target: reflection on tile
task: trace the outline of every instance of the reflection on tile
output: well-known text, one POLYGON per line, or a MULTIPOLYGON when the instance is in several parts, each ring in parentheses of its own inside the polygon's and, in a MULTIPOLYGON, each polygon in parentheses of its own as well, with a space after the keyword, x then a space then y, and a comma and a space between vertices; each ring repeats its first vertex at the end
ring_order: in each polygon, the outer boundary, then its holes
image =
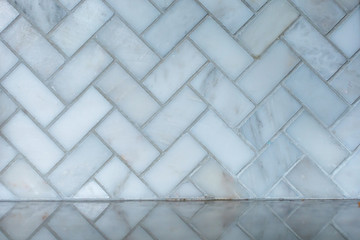
POLYGON ((360 233, 359 216, 360 212, 356 201, 303 201, 253 201, 199 202, 111 202, 97 203, 93 202, 81 203, 70 203, 62 202, 15 203, 0 202, 0 209, 5 210, 0 223, 0 229, 6 237, 0 239, 18 240, 22 239, 43 240, 57 239, 61 240, 96 239, 189 239, 220 239, 224 240, 243 239, 292 239, 305 240, 310 239, 323 240, 357 240, 360 233), (181 209, 194 209, 193 214, 183 215, 181 209), (84 211, 86 205, 88 209, 99 210, 87 216, 84 211), (279 213, 280 209, 284 209, 291 215, 279 213), (80 204, 85 204, 81 209, 76 208, 80 204))

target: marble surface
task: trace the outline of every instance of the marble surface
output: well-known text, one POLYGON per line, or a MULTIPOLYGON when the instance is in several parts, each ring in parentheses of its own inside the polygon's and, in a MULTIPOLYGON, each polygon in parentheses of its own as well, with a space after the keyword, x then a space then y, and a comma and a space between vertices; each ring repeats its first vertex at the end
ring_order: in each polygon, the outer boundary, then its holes
POLYGON ((147 201, 139 202, 135 201, 129 202, 50 202, 0 202, 0 238, 6 240, 76 240, 80 239, 97 240, 125 239, 130 240, 177 239, 232 240, 236 239, 247 240, 283 239, 304 240, 310 239, 319 240, 358 240, 360 225, 358 220, 360 213, 357 201, 310 201, 232 201, 220 202, 155 202, 147 201))
POLYGON ((76 200, 77 204, 51 205, 43 208, 51 218, 42 223, 40 206, 16 208, 0 220, 0 239, 156 239, 169 238, 169 232, 173 232, 173 239, 354 239, 357 233, 346 219, 347 210, 336 212, 341 208, 336 205, 328 212, 319 214, 318 222, 307 225, 304 216, 312 214, 311 208, 300 208, 298 215, 293 215, 285 210, 303 203, 271 206, 267 203, 255 204, 251 207, 221 206, 204 206, 193 204, 177 207, 181 213, 165 204, 155 208, 146 204, 138 208, 106 203, 82 203, 81 200, 278 199, 360 199, 360 160, 360 0, 59 0, 0 0, 0 200, 76 200), (30 223, 18 216, 22 208, 36 219, 30 223), (16 222, 24 223, 23 232, 10 226, 16 222), (207 220, 219 216, 219 222, 207 220), (253 226, 266 225, 263 230, 253 226))

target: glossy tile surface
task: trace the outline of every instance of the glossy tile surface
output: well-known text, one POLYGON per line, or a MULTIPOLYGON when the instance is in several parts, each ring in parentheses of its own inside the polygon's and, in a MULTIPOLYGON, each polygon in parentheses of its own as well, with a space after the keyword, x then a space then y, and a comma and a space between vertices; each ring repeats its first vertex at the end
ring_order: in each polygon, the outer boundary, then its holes
POLYGON ((149 240, 156 239, 201 239, 208 240, 212 239, 231 240, 239 239, 243 240, 284 239, 304 240, 308 239, 347 240, 358 240, 360 225, 358 220, 360 213, 357 201, 310 201, 245 201, 213 202, 85 202, 72 203, 64 202, 21 202, 17 203, 5 202, 0 203, 1 214, 0 219, 0 238, 6 240, 17 240, 30 239, 49 240, 56 239, 61 240, 84 239, 93 240, 104 239, 108 240, 113 239, 149 240))
MULTIPOLYGON (((0 0, 0 200, 80 200, 255 199, 360 198, 359 176, 360 126, 360 0, 32 0, 0 0)), ((307 233, 300 233, 301 218, 290 217, 287 225, 266 207, 250 209, 225 209, 223 214, 211 206, 199 211, 194 219, 187 221, 198 210, 194 204, 181 216, 164 206, 149 214, 146 206, 130 219, 117 216, 116 211, 127 212, 127 207, 101 214, 108 205, 101 204, 94 206, 80 203, 57 211, 45 228, 39 228, 38 222, 30 223, 23 234, 14 230, 4 233, 7 238, 50 239, 92 238, 103 239, 155 239, 168 238, 173 226, 148 231, 156 225, 168 223, 157 215, 169 215, 168 222, 180 229, 172 238, 193 239, 246 239, 281 238, 326 239, 332 236, 347 238, 357 233, 344 227, 342 232, 334 221, 330 224, 320 221, 310 226, 307 233), (212 210, 216 216, 230 215, 217 225, 203 219, 212 217, 212 210), (65 226, 60 224, 75 208, 79 210, 65 226), (233 222, 237 214, 243 214, 239 221, 244 228, 233 222), (262 230, 253 226, 272 221, 262 230), (251 217, 259 213, 263 220, 251 217), (147 218, 140 227, 136 223, 147 218), (193 227, 197 229, 193 232, 186 232, 193 227), (73 226, 72 221, 78 222, 79 226, 73 226)), ((342 214, 336 221, 345 221, 342 214)))

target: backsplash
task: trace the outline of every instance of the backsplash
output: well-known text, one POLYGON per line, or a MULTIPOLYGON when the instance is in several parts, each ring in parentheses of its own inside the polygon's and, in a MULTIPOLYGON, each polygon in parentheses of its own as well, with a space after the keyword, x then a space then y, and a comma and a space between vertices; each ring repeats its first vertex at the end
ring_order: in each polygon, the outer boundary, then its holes
POLYGON ((120 0, 0 0, 0 200, 71 199, 242 199, 256 198, 287 199, 307 199, 360 198, 360 8, 357 0, 120 0))

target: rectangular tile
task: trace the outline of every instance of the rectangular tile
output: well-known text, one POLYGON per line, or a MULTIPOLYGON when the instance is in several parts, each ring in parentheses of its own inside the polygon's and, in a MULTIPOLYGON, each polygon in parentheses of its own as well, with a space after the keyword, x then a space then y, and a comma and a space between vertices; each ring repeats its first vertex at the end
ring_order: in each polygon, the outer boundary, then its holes
POLYGON ((292 48, 320 74, 320 76, 327 80, 345 63, 346 59, 329 43, 327 39, 323 37, 320 33, 305 20, 305 18, 301 17, 288 29, 284 35, 284 38, 292 48))
POLYGON ((217 159, 232 173, 235 174, 247 164, 254 155, 254 153, 249 146, 248 146, 229 128, 226 125, 222 120, 218 118, 216 114, 210 111, 205 115, 203 116, 191 130, 193 134, 210 152, 214 154, 217 159))
POLYGON ((358 54, 338 72, 330 82, 330 85, 336 89, 345 99, 350 104, 354 103, 356 99, 360 96, 360 81, 357 80, 360 78, 360 54, 358 54))
POLYGON ((1 148, 0 155, 0 160, 1 158, 0 165, 0 171, 15 157, 17 153, 14 148, 9 145, 1 136, 0 139, 0 150, 1 148))
POLYGON ((219 0, 200 0, 201 3, 227 28, 230 32, 234 34, 240 27, 244 25, 249 18, 253 15, 252 11, 244 4, 240 1, 234 0, 229 0, 225 1, 219 0))
POLYGON ((258 11, 267 1, 268 0, 244 0, 256 11, 258 11))
POLYGON ((325 126, 329 126, 334 123, 337 118, 346 110, 347 104, 341 99, 314 73, 304 64, 298 68, 289 76, 285 82, 285 87, 289 89, 305 106, 309 108, 311 112, 321 120, 325 125, 325 126), (317 90, 315 91, 308 91, 311 89, 317 90))
POLYGON ((186 40, 179 46, 167 57, 163 63, 162 63, 145 79, 144 84, 162 103, 166 102, 199 68, 206 62, 206 58, 188 41, 186 40))
POLYGON ((325 34, 329 32, 342 18, 346 14, 334 1, 328 0, 319 1, 317 0, 290 0, 298 7, 302 10, 305 14, 319 29, 321 33, 325 34))
POLYGON ((120 62, 122 64, 132 72, 138 80, 143 78, 160 60, 158 56, 140 39, 118 18, 114 17, 100 30, 96 36, 103 46, 115 56, 120 62))
POLYGON ((259 56, 291 23, 296 19, 299 14, 286 0, 274 0, 266 5, 259 13, 256 18, 246 25, 245 28, 240 31, 237 36, 241 43, 255 56, 259 56))
POLYGON ((95 135, 91 134, 66 157, 54 171, 52 171, 48 178, 55 187, 66 197, 72 197, 88 179, 91 175, 95 173, 98 168, 103 165, 105 161, 109 159, 112 153, 110 151, 95 135))
POLYGON ((73 9, 81 0, 59 0, 59 2, 60 2, 69 10, 73 9))
POLYGON ((20 199, 24 199, 28 200, 33 199, 57 199, 59 198, 57 194, 46 182, 22 157, 19 157, 15 162, 11 164, 9 168, 2 174, 0 178, 3 184, 9 189, 20 199))
POLYGON ((50 127, 49 132, 63 145, 66 150, 70 150, 94 125, 98 123, 103 116, 112 108, 112 105, 103 97, 92 87, 91 87, 79 98, 77 102, 73 105, 50 127))
POLYGON ((155 194, 117 157, 113 157, 95 176, 96 180, 105 188, 112 198, 129 200, 130 199, 144 200, 145 199, 152 199, 156 198, 155 194))
POLYGON ((55 72, 57 68, 61 66, 64 62, 64 57, 43 37, 23 18, 19 18, 12 26, 2 33, 2 37, 35 71, 39 73, 40 77, 45 78, 45 79, 55 72))
POLYGON ((1 132, 6 136, 17 149, 38 168, 40 172, 45 173, 49 171, 63 156, 63 153, 55 143, 40 129, 21 111, 20 111, 2 128, 1 132))
POLYGON ((186 34, 205 16, 206 12, 193 0, 180 0, 175 3, 165 14, 161 16, 161 18, 148 29, 147 29, 143 35, 144 39, 162 56, 165 56, 186 34))
POLYGON ((248 198, 249 194, 244 188, 237 180, 237 179, 224 170, 221 165, 214 160, 215 159, 210 159, 204 164, 202 166, 198 171, 194 173, 191 177, 194 183, 210 197, 217 198, 229 199, 240 198, 248 198))
POLYGON ((336 0, 336 2, 348 11, 351 11, 355 6, 359 4, 359 1, 357 0, 336 0))
POLYGON ((240 131, 245 137, 249 141, 258 149, 262 148, 283 125, 300 109, 301 105, 288 93, 283 88, 279 88, 274 94, 270 96, 266 99, 264 104, 260 106, 250 118, 241 126, 240 131))
POLYGON ((154 142, 158 146, 163 150, 165 150, 200 114, 205 110, 206 106, 198 96, 194 93, 186 86, 166 107, 164 107, 161 111, 155 118, 151 120, 149 124, 148 123, 144 129, 144 133, 148 135, 154 142))
POLYGON ((106 143, 110 145, 113 150, 116 151, 127 164, 130 165, 135 172, 140 173, 145 170, 150 163, 160 154, 141 133, 117 111, 115 111, 109 115, 95 131, 103 138, 106 143))
POLYGON ((298 57, 281 41, 277 41, 255 62, 238 78, 237 83, 240 88, 257 103, 258 103, 268 94, 272 91, 275 87, 294 67, 299 61, 298 57))
POLYGON ((18 16, 18 13, 15 8, 14 8, 6 1, 2 0, 1 2, 0 0, 0 9, 2 9, 2 13, 0 16, 0 33, 18 16))
POLYGON ((325 173, 320 170, 310 159, 306 158, 300 162, 290 171, 286 177, 291 183, 291 184, 301 192, 305 198, 343 198, 343 197, 338 188, 325 173))
POLYGON ((0 70, 0 78, 2 77, 15 65, 18 60, 16 56, 0 41, 0 63, 1 61, 0 70))
POLYGON ((329 35, 329 39, 349 58, 354 54, 360 49, 360 31, 357 30, 360 28, 360 8, 359 7, 347 16, 345 20, 329 35))
POLYGON ((48 125, 64 108, 64 106, 56 96, 28 69, 25 65, 21 64, 1 83, 12 96, 41 124, 44 126, 48 125))
POLYGON ((52 88, 68 103, 72 101, 95 79, 110 63, 112 59, 97 43, 92 40, 84 46, 72 59, 65 64, 65 66, 50 79, 45 83, 52 88))
POLYGON ((17 105, 10 99, 8 95, 3 92, 4 91, 0 89, 0 124, 1 124, 17 109, 17 105))
POLYGON ((191 82, 191 84, 196 90, 198 92, 216 109, 216 111, 220 113, 225 121, 231 126, 235 126, 237 124, 254 108, 254 104, 250 101, 234 86, 232 82, 217 69, 213 64, 209 63, 196 76, 191 82))
POLYGON ((168 8, 169 6, 173 1, 174 3, 174 0, 154 0, 151 2, 154 2, 160 9, 165 10, 166 10, 167 6, 168 8))
POLYGON ((48 33, 52 28, 64 18, 66 14, 66 10, 55 0, 34 0, 30 1, 24 0, 16 0, 13 1, 16 5, 24 14, 30 22, 40 28, 44 33, 48 33))
POLYGON ((209 16, 190 36, 193 41, 225 72, 232 80, 239 76, 243 71, 253 60, 251 56, 233 39, 211 18, 209 16))
POLYGON ((110 97, 111 100, 133 121, 139 125, 142 125, 146 121, 158 110, 160 106, 123 68, 116 63, 115 63, 107 69, 98 79, 96 84, 101 90, 105 94, 110 97))
POLYGON ((82 3, 75 11, 75 12, 70 15, 57 27, 55 31, 51 32, 50 39, 56 44, 69 56, 73 55, 108 19, 113 15, 112 11, 100 0, 87 0, 82 3))
POLYGON ((250 189, 260 198, 265 198, 266 194, 271 188, 286 172, 296 161, 302 154, 289 140, 288 138, 281 134, 279 137, 275 139, 265 151, 261 154, 259 158, 252 163, 239 177, 240 182, 246 186, 250 189))
POLYGON ((360 104, 356 104, 358 105, 356 106, 345 115, 336 126, 333 131, 335 134, 340 140, 348 149, 353 151, 360 143, 360 104))
POLYGON ((334 175, 334 179, 337 184, 347 193, 347 197, 352 198, 359 198, 360 196, 360 190, 358 186, 358 184, 360 180, 360 175, 358 174, 360 171, 360 150, 358 150, 347 160, 343 167, 341 167, 339 171, 334 175))
POLYGON ((343 160, 348 154, 345 150, 341 148, 336 140, 328 133, 326 129, 322 126, 306 112, 303 112, 289 127, 286 131, 287 131, 290 136, 295 139, 306 152, 310 158, 317 162, 326 172, 331 173, 343 160))
POLYGON ((160 14, 158 10, 147 0, 124 0, 120 1, 116 0, 106 0, 120 15, 122 17, 131 25, 136 32, 140 33, 146 29, 160 14))
POLYGON ((143 177, 146 182, 158 193, 160 197, 168 197, 169 194, 181 180, 189 174, 206 155, 206 152, 202 148, 190 135, 186 134, 176 141, 174 145, 162 156, 160 160, 155 163, 150 170, 145 173, 143 177))

